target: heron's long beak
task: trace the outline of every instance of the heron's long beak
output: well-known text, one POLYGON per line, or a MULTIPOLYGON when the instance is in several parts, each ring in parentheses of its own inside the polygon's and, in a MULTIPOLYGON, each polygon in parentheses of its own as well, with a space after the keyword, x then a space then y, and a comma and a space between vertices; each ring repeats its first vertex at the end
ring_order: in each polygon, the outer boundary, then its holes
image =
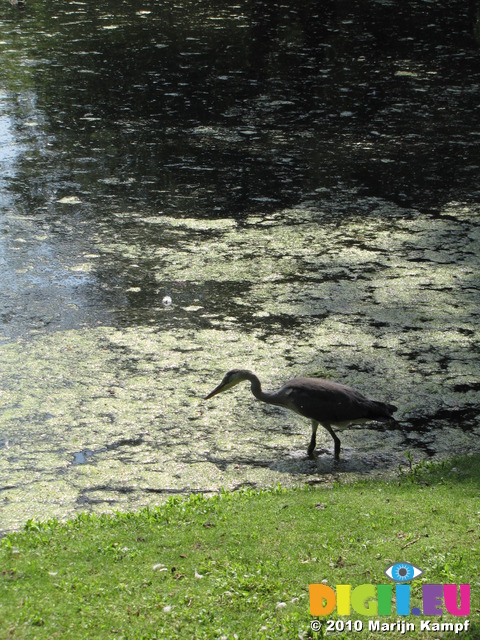
POLYGON ((221 382, 217 387, 204 398, 205 400, 209 399, 218 394, 229 389, 236 385, 233 383, 227 383, 221 382))
POLYGON ((216 388, 207 395, 209 396, 205 396, 204 400, 208 400, 214 396, 215 396, 223 391, 225 391, 230 388, 224 383, 222 381, 216 388))

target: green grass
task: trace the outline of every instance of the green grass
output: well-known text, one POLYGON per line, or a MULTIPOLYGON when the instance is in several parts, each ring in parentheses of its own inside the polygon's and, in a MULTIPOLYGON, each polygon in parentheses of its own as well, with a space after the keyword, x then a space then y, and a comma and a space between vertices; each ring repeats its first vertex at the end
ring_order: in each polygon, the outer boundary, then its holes
MULTIPOLYGON (((225 493, 210 499, 196 494, 186 500, 173 499, 159 508, 109 516, 81 515, 70 522, 27 523, 25 530, 0 540, 0 638, 137 639, 282 638, 289 639, 330 636, 364 638, 380 636, 369 632, 326 634, 325 623, 319 633, 310 631, 308 585, 326 580, 330 586, 389 583, 383 572, 393 562, 408 561, 425 571, 412 587, 412 606, 419 604, 419 583, 471 583, 471 631, 455 636, 451 633, 382 633, 380 637, 480 638, 479 574, 480 456, 476 455, 433 466, 421 465, 394 482, 369 481, 332 487, 225 493)), ((368 619, 352 612, 350 620, 361 620, 368 628, 368 619)), ((443 615, 442 622, 465 620, 443 615)), ((396 616, 379 618, 382 622, 398 620, 396 616)))

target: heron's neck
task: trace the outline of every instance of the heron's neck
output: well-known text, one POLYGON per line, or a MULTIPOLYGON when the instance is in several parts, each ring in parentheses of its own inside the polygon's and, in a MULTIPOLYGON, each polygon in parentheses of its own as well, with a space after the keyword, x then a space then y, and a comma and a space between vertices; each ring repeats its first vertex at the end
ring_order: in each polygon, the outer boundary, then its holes
POLYGON ((273 399, 272 397, 274 394, 269 393, 262 390, 260 381, 258 377, 254 373, 250 372, 245 372, 248 374, 247 378, 251 384, 251 390, 254 396, 259 400, 269 403, 273 403, 273 399))

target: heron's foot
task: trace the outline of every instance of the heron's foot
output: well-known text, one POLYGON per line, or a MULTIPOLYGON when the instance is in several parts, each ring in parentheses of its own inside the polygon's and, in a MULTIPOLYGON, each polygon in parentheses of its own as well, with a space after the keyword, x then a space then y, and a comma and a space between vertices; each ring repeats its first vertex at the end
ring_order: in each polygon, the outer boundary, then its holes
MULTIPOLYGON (((311 451, 309 449, 307 452, 307 458, 311 460, 315 460, 323 456, 330 457, 331 455, 331 451, 329 448, 325 447, 320 447, 322 448, 316 448, 311 451)), ((333 460, 337 461, 335 458, 333 460)))
POLYGON ((335 462, 338 462, 340 459, 340 442, 335 442, 334 454, 334 458, 335 462))
POLYGON ((316 443, 310 443, 310 444, 307 450, 307 456, 310 458, 316 458, 318 454, 315 454, 316 443))
POLYGON ((315 453, 316 447, 316 441, 312 440, 309 445, 307 450, 307 454, 309 457, 313 457, 315 453))

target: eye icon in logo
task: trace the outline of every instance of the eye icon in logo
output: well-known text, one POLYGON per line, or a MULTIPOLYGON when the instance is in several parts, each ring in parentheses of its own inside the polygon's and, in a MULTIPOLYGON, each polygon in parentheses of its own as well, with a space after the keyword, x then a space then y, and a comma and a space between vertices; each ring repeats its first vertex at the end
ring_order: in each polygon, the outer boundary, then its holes
POLYGON ((401 583, 408 582, 422 575, 423 571, 417 567, 411 564, 407 563, 395 563, 387 568, 384 573, 393 581, 401 583))

